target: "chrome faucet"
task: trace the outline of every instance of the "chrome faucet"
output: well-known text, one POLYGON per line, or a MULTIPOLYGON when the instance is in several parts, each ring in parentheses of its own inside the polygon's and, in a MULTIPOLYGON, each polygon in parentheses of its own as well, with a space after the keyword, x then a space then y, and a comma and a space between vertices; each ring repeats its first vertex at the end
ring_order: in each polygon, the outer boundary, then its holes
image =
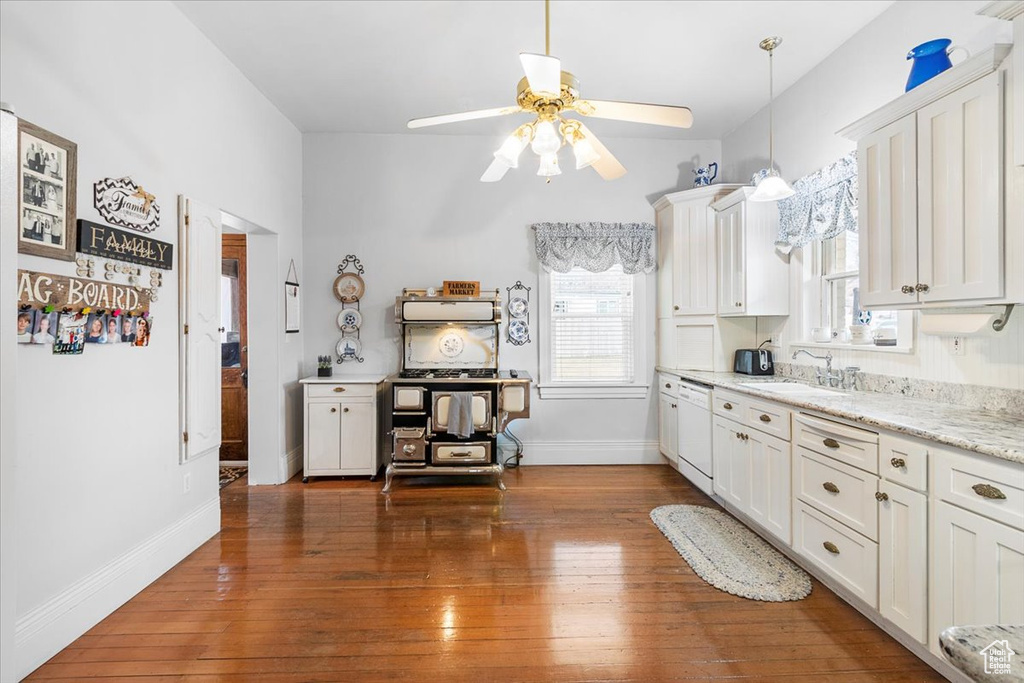
POLYGON ((839 387, 843 382, 843 372, 833 374, 832 365, 833 357, 830 351, 824 356, 815 355, 805 349, 801 349, 793 353, 792 357, 794 360, 801 354, 806 354, 812 358, 825 361, 824 373, 821 368, 815 368, 817 383, 822 386, 827 385, 834 388, 839 387))

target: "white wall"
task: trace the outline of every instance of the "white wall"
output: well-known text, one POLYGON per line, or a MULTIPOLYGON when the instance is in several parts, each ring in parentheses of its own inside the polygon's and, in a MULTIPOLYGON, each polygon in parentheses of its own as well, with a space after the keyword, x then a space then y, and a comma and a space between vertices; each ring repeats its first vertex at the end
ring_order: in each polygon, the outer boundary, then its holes
MULTIPOLYGON (((449 135, 306 134, 302 140, 305 186, 303 311, 307 372, 318 354, 332 353, 340 335, 335 321, 340 305, 330 292, 338 263, 348 254, 357 254, 365 267, 366 295, 362 301, 364 365, 346 363, 335 372, 396 371, 400 356, 392 305, 403 288, 439 285, 445 279, 480 280, 483 288, 505 288, 520 280, 532 289, 533 302, 537 300, 538 267, 530 224, 545 221, 654 221, 651 202, 665 193, 691 186, 694 156, 703 163, 720 158, 718 142, 617 139, 604 141, 630 172, 621 179, 608 183, 588 169, 579 172, 568 168, 548 185, 531 170, 533 153, 524 151, 521 169, 510 171, 500 183, 488 184, 478 181, 500 139, 449 135)), ((556 444, 581 441, 611 444, 599 457, 621 461, 656 456, 656 406, 653 400, 540 400, 534 392, 531 419, 513 423, 513 430, 533 445, 534 461, 567 456, 556 444)), ((526 370, 537 377, 539 340, 523 347, 501 344, 501 366, 526 370)), ((648 364, 654 374, 653 275, 649 296, 648 364)), ((567 454, 578 463, 594 453, 567 454)), ((533 315, 533 339, 543 338, 533 315)))
MULTIPOLYGON (((18 428, 13 456, 16 470, 17 672, 23 676, 167 569, 219 529, 217 463, 211 455, 184 466, 178 463, 177 267, 166 275, 159 301, 153 306, 154 336, 149 349, 89 347, 81 357, 58 357, 39 347, 3 351, 4 368, 17 363, 16 394, 18 428), (183 477, 191 473, 191 492, 183 495, 183 477)), ((279 233, 279 273, 267 275, 281 282, 290 257, 301 265, 301 135, 169 1, 126 4, 115 2, 4 2, 0 9, 0 99, 12 104, 20 116, 78 143, 78 216, 100 222, 91 200, 92 182, 104 177, 129 175, 155 195, 162 208, 161 226, 152 236, 177 245, 176 197, 179 193, 247 218, 279 233)), ((298 377, 302 339, 285 339, 282 323, 280 366, 267 369, 282 387, 291 387, 298 377)), ((302 438, 294 423, 297 404, 278 412, 281 456, 302 438)), ((18 267, 73 275, 71 263, 19 255, 18 267)), ((5 218, 4 234, 17 230, 5 218)))
MULTIPOLYGON (((974 15, 987 2, 897 2, 787 90, 775 98, 775 161, 782 174, 791 181, 833 162, 856 147, 855 143, 836 135, 836 131, 903 94, 909 68, 905 55, 913 46, 937 37, 948 37, 976 54, 997 42, 1012 43, 1010 23, 974 15)), ((863 351, 837 351, 836 366, 857 365, 867 372, 941 381, 1024 389, 1024 326, 1018 316, 1001 335, 989 338, 967 340, 964 356, 952 356, 949 338, 917 334, 914 354, 903 355, 863 351)), ((723 139, 723 177, 736 182, 748 182, 751 174, 768 164, 768 113, 766 107, 723 139)), ((798 314, 786 319, 774 319, 760 323, 761 338, 773 335, 784 344, 807 338, 798 314)), ((797 289, 802 275, 795 264, 791 280, 797 289)), ((775 54, 777 64, 786 59, 785 44, 775 54)), ((815 363, 803 355, 798 363, 815 363)))

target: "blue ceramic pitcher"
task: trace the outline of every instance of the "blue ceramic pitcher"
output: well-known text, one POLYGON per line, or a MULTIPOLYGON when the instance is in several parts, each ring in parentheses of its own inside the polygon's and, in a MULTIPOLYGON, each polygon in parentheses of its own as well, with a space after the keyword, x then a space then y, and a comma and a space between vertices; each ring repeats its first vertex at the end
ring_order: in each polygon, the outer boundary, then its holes
POLYGON ((913 60, 905 91, 909 91, 951 67, 952 63, 949 56, 954 50, 960 49, 966 53, 967 49, 957 46, 951 46, 952 40, 945 38, 928 41, 915 47, 907 54, 907 60, 913 60))

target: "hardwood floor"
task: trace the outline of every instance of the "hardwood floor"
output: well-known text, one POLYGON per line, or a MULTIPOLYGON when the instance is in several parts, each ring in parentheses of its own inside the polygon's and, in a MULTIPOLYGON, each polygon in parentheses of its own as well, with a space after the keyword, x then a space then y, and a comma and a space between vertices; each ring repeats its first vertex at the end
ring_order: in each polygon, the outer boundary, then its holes
POLYGON ((328 480, 249 489, 242 478, 222 490, 223 531, 35 672, 29 679, 177 681, 635 681, 731 679, 783 681, 942 681, 941 677, 816 581, 808 599, 787 603, 763 603, 738 598, 708 586, 694 574, 648 518, 651 508, 668 503, 714 504, 668 467, 532 467, 506 473, 506 494, 487 485, 399 479, 389 500, 379 494, 381 482, 328 480))

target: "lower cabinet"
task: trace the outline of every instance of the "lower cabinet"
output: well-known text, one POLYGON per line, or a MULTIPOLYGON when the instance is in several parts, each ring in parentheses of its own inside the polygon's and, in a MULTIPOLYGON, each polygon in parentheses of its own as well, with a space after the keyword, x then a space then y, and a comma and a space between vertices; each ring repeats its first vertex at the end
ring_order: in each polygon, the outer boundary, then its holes
POLYGON ((1024 624, 1024 532, 942 501, 938 501, 933 505, 931 562, 931 580, 929 644, 932 651, 941 655, 937 636, 948 626, 971 624, 1024 624))
MULTIPOLYGON (((304 450, 303 477, 320 476, 376 475, 381 463, 377 437, 379 400, 375 392, 366 390, 352 391, 354 395, 336 399, 334 394, 322 395, 323 385, 311 385, 318 388, 310 395, 310 385, 306 385, 304 431, 304 450)), ((342 394, 348 389, 343 385, 337 385, 342 394)))
POLYGON ((879 609, 882 615, 922 644, 928 644, 928 502, 925 494, 884 480, 879 483, 878 533, 879 545, 879 609))
POLYGON ((801 556, 818 566, 872 608, 878 608, 878 544, 865 537, 801 501, 794 501, 793 549, 801 556))
POLYGON ((661 453, 674 463, 678 456, 678 419, 677 398, 662 391, 659 395, 659 448, 661 453))

